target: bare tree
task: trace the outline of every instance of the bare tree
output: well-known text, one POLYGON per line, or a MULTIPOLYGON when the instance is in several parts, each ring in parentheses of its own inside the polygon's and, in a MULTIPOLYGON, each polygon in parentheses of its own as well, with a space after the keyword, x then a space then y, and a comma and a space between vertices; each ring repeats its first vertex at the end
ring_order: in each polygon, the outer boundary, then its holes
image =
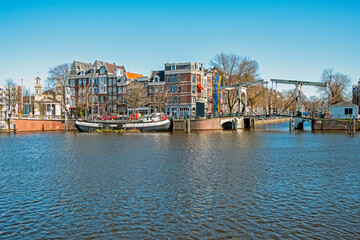
POLYGON ((124 97, 130 108, 134 109, 134 113, 139 106, 146 105, 148 102, 147 90, 144 85, 137 82, 133 82, 135 83, 130 83, 127 87, 126 93, 124 96, 124 97))
POLYGON ((66 87, 68 84, 68 72, 70 68, 70 64, 66 63, 55 66, 56 67, 50 68, 48 72, 49 74, 48 78, 46 79, 47 85, 48 88, 54 90, 52 91, 56 94, 50 95, 50 100, 52 100, 60 104, 63 109, 65 109, 66 103, 66 87))
POLYGON ((87 118, 87 114, 89 107, 89 103, 91 103, 92 96, 91 98, 90 93, 90 86, 91 85, 87 84, 80 87, 79 85, 78 96, 76 106, 78 109, 78 114, 81 116, 85 115, 85 118, 87 118), (90 102, 89 99, 89 95, 90 97, 90 102))
POLYGON ((167 99, 167 95, 163 86, 162 86, 158 88, 158 92, 155 92, 153 96, 154 96, 154 104, 156 108, 157 108, 159 112, 163 112, 161 111, 165 110, 165 107, 167 99))
POLYGON ((19 100, 19 96, 17 84, 11 79, 7 79, 6 82, 5 88, 5 92, 6 104, 9 111, 12 112, 14 111, 17 105, 19 100))
POLYGON ((321 107, 322 103, 320 99, 318 97, 314 96, 310 96, 307 101, 306 106, 307 110, 310 110, 308 111, 314 112, 321 107))
MULTIPOLYGON (((259 75, 258 71, 259 67, 258 63, 248 57, 243 57, 233 53, 220 53, 210 60, 210 64, 222 77, 222 85, 225 86, 231 85, 243 82, 247 82, 255 80, 259 75)), ((232 113, 235 105, 239 103, 238 94, 237 90, 231 90, 224 94, 224 99, 229 108, 229 112, 232 113)))
POLYGON ((337 103, 345 100, 348 96, 347 97, 347 92, 350 86, 351 82, 351 81, 350 77, 344 74, 338 72, 336 73, 335 74, 334 69, 325 69, 322 74, 322 78, 321 81, 327 84, 327 87, 320 87, 318 91, 321 93, 324 100, 327 100, 329 105, 337 103))

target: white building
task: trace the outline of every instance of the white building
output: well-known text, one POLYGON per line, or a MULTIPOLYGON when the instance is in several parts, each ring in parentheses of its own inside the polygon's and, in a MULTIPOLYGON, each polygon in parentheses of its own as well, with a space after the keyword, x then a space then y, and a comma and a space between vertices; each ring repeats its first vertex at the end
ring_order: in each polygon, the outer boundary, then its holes
POLYGON ((358 105, 348 102, 340 102, 336 104, 335 104, 330 107, 331 111, 331 119, 348 119, 352 118, 359 119, 358 105))

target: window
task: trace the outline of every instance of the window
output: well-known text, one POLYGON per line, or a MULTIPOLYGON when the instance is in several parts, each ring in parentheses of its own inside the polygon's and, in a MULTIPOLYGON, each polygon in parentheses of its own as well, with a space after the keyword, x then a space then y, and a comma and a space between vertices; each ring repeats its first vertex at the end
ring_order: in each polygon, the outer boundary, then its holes
POLYGON ((126 87, 123 88, 123 92, 125 95, 126 91, 126 87))
POLYGON ((153 87, 149 87, 149 93, 153 93, 153 87))
POLYGON ((352 109, 353 110, 354 109, 350 108, 345 108, 345 115, 352 115, 353 113, 352 109))
POLYGON ((87 81, 86 79, 83 79, 83 85, 86 85, 87 81))
POLYGON ((195 93, 195 85, 192 85, 192 93, 195 93))
POLYGON ((176 93, 176 86, 172 86, 172 93, 176 93))
POLYGON ((113 88, 109 87, 109 94, 112 94, 112 89, 113 88))
POLYGON ((113 84, 115 87, 117 80, 116 82, 116 78, 114 78, 113 80, 113 84))
POLYGON ((103 68, 102 67, 100 73, 103 74, 105 74, 105 69, 103 68))
POLYGON ((37 93, 39 96, 39 89, 37 89, 37 93))
POLYGON ((195 97, 192 97, 192 103, 195 103, 196 102, 195 97))
POLYGON ((111 86, 112 84, 112 79, 108 79, 108 85, 111 86))
POLYGON ((176 87, 178 88, 178 91, 176 92, 180 93, 181 91, 181 86, 176 87))
POLYGON ((195 76, 196 75, 192 74, 192 82, 195 83, 195 76))
POLYGON ((80 96, 79 98, 79 102, 81 105, 82 101, 82 98, 80 96))
POLYGON ((176 70, 176 65, 174 64, 172 65, 171 66, 171 70, 176 70))
POLYGON ((170 83, 170 76, 167 76, 167 82, 170 83))
POLYGON ((97 87, 94 87, 94 93, 97 93, 97 87))
POLYGON ((155 82, 159 82, 159 77, 158 76, 154 76, 153 81, 155 82))
POLYGON ((71 95, 75 95, 75 89, 73 87, 71 90, 71 95))
POLYGON ((75 86, 75 81, 73 80, 72 79, 70 85, 73 86, 75 86))
POLYGON ((94 82, 95 86, 97 83, 97 79, 95 77, 94 82))
POLYGON ((177 97, 173 97, 172 99, 172 103, 175 104, 177 100, 177 97))
POLYGON ((174 74, 172 77, 172 82, 176 82, 176 76, 174 74))
POLYGON ((158 93, 159 91, 159 90, 156 86, 155 88, 155 93, 158 93))
POLYGON ((170 86, 167 87, 167 92, 170 93, 170 86))
POLYGON ((82 79, 79 79, 78 81, 78 85, 81 86, 82 86, 82 79))
POLYGON ((71 100, 71 105, 73 105, 74 107, 75 103, 75 98, 72 97, 71 100))
POLYGON ((103 96, 100 96, 100 103, 103 103, 103 96))
POLYGON ((181 75, 177 75, 177 82, 180 82, 181 80, 181 75))
POLYGON ((120 86, 118 89, 118 93, 121 94, 122 92, 122 88, 120 86))
POLYGON ((178 103, 181 103, 181 97, 179 95, 178 99, 178 103))
POLYGON ((78 92, 79 92, 79 96, 80 95, 82 94, 82 90, 80 88, 78 92))

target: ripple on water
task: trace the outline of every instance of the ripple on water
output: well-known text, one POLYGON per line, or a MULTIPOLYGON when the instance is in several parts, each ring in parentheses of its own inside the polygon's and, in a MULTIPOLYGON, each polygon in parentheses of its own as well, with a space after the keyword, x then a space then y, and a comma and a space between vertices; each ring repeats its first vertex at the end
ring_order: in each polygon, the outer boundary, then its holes
POLYGON ((294 134, 283 131, 257 131, 209 132, 185 134, 143 134, 107 135, 68 133, 7 135, 0 138, 0 149, 5 157, 0 159, 0 238, 36 238, 119 238, 196 238, 272 239, 303 238, 353 239, 359 236, 360 165, 357 152, 360 137, 349 138, 347 134, 313 134, 309 132, 294 134))

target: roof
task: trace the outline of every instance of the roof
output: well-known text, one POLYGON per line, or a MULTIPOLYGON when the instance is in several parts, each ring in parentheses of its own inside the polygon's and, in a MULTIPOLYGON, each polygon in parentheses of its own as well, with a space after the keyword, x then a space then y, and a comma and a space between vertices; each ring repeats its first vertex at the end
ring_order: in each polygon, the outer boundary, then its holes
POLYGON ((339 102, 333 105, 330 106, 332 107, 355 107, 359 106, 350 102, 342 101, 340 102, 339 102))
POLYGON ((105 63, 105 67, 108 73, 115 73, 115 71, 113 70, 118 69, 122 69, 125 73, 125 68, 123 66, 119 66, 114 63, 115 64, 105 63))
POLYGON ((160 82, 163 82, 164 80, 164 71, 162 70, 158 71, 152 71, 150 78, 150 81, 153 81, 153 79, 155 76, 159 76, 160 80, 160 82))
POLYGON ((128 79, 137 79, 139 77, 143 77, 143 75, 141 74, 139 74, 127 72, 126 75, 128 79))
POLYGON ((71 67, 71 74, 76 74, 77 71, 84 70, 85 72, 90 70, 91 69, 91 65, 90 63, 86 63, 78 61, 74 61, 71 67))

